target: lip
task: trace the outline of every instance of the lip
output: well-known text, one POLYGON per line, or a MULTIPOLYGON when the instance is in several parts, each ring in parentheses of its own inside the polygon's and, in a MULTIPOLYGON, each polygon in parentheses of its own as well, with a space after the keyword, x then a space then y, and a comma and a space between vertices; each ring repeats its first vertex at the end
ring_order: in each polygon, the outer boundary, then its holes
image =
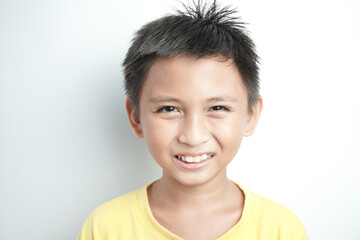
POLYGON ((206 152, 202 153, 183 153, 172 156, 176 164, 182 168, 190 170, 193 170, 202 168, 209 164, 213 159, 215 155, 214 152, 212 157, 207 159, 200 162, 196 162, 188 163, 181 160, 176 157, 177 156, 190 156, 194 157, 197 156, 201 156, 205 154, 210 154, 213 152, 206 152))
POLYGON ((200 156, 206 154, 211 154, 211 153, 215 154, 213 152, 209 151, 210 152, 205 152, 189 153, 183 153, 175 154, 175 156, 193 156, 191 157, 200 156))

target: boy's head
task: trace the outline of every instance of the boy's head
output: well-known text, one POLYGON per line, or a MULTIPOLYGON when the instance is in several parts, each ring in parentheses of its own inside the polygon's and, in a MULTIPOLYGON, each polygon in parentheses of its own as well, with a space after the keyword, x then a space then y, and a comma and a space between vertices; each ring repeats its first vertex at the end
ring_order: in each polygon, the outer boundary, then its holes
POLYGON ((196 185, 217 179, 221 182, 226 176, 226 166, 234 157, 239 148, 243 136, 251 135, 256 126, 262 107, 262 100, 258 94, 258 74, 257 57, 252 40, 245 34, 241 23, 230 17, 234 11, 227 8, 218 10, 215 2, 206 12, 201 5, 201 1, 194 9, 187 8, 187 12, 165 17, 147 24, 137 33, 124 62, 126 87, 128 97, 126 108, 130 124, 137 136, 145 139, 151 154, 163 170, 163 178, 187 185, 196 185))
POLYGON ((157 59, 166 58, 182 55, 188 55, 200 58, 219 55, 232 60, 235 64, 241 76, 247 93, 248 109, 250 113, 259 96, 258 57, 256 53, 254 43, 247 34, 243 23, 233 16, 236 11, 227 7, 219 9, 215 1, 208 9, 200 0, 192 7, 185 6, 186 12, 177 11, 177 14, 167 16, 151 22, 142 27, 136 34, 129 50, 123 63, 124 68, 126 92, 132 107, 136 114, 139 112, 139 101, 144 83, 150 68, 157 59))

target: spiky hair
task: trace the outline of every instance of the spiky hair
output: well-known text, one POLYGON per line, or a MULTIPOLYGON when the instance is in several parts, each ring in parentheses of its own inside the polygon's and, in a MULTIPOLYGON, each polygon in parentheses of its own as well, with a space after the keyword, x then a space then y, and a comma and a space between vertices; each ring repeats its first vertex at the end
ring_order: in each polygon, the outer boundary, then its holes
POLYGON ((168 15, 148 23, 136 32, 123 64, 124 68, 125 82, 125 87, 126 93, 136 113, 138 113, 140 95, 147 74, 154 61, 159 58, 165 58, 180 55, 188 55, 195 56, 199 58, 214 55, 221 55, 228 59, 232 59, 241 75, 247 90, 248 100, 248 108, 251 112, 253 105, 258 101, 259 93, 258 59, 253 42, 244 26, 245 24, 236 16, 237 10, 229 6, 221 7, 214 0, 210 6, 200 0, 187 5, 183 4, 184 10, 177 10, 175 14, 168 15))

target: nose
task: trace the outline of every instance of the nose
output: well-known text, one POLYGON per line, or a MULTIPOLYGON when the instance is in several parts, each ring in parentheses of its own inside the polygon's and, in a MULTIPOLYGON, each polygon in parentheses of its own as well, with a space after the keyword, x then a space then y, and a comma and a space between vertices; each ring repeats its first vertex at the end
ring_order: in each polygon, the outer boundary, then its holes
POLYGON ((183 122, 178 138, 179 142, 191 146, 197 146, 202 144, 208 141, 211 135, 206 122, 205 117, 197 114, 191 114, 183 117, 183 122))

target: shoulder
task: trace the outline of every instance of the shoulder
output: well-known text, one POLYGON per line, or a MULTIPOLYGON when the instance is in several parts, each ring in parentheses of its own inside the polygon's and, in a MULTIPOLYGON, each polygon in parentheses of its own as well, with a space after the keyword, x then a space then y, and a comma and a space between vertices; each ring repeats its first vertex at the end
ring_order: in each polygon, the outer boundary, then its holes
POLYGON ((93 211, 91 215, 98 217, 104 217, 110 215, 115 215, 120 212, 128 211, 130 206, 136 198, 137 193, 141 190, 137 190, 123 195, 119 197, 104 203, 99 206, 93 211))
POLYGON ((129 228, 132 221, 131 220, 136 210, 137 199, 140 192, 144 189, 140 189, 126 194, 102 204, 95 209, 90 215, 85 222, 81 231, 78 237, 78 240, 89 239, 105 239, 111 234, 118 236, 118 231, 129 228))
POLYGON ((274 235, 279 236, 279 239, 307 239, 306 233, 302 224, 300 220, 293 211, 286 207, 280 204, 266 198, 262 196, 258 195, 246 190, 243 190, 245 195, 245 205, 244 214, 248 219, 251 224, 249 224, 253 226, 260 232, 265 232, 268 234, 270 233, 274 235))
POLYGON ((96 208, 91 214, 88 218, 92 220, 92 224, 101 227, 108 227, 114 225, 123 225, 131 219, 138 208, 137 207, 138 200, 141 194, 144 189, 140 189, 123 195, 119 197, 104 203, 96 208))
POLYGON ((273 217, 279 218, 286 217, 296 217, 296 215, 288 208, 276 202, 257 194, 248 191, 246 194, 249 199, 251 196, 255 209, 258 213, 259 214, 266 216, 266 215, 270 215, 273 217))

